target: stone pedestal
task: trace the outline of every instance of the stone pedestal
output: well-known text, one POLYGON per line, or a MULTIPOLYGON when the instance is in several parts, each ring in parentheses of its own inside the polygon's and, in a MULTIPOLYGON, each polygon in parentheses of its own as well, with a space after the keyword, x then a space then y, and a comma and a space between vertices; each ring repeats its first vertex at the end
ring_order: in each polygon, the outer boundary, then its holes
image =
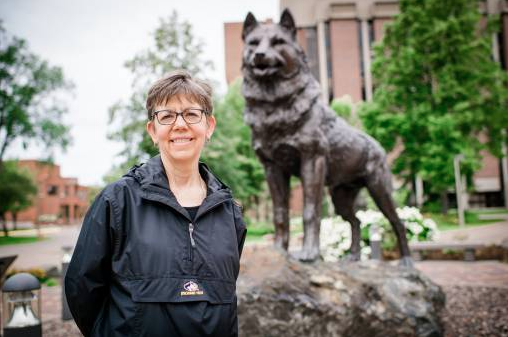
POLYGON ((399 267, 390 263, 375 260, 352 263, 340 263, 316 262, 312 264, 304 264, 282 252, 272 248, 251 246, 246 248, 242 257, 241 273, 238 281, 239 327, 240 336, 254 337, 259 336, 304 336, 308 337, 349 336, 362 337, 419 336, 444 336, 440 315, 445 303, 445 296, 440 288, 416 270, 399 267))

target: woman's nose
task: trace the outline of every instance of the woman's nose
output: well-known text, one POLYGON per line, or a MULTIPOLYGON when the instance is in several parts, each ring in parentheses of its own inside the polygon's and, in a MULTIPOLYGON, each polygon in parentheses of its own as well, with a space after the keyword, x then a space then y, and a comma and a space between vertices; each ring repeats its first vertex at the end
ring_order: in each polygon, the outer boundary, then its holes
POLYGON ((183 116, 181 115, 177 115, 177 117, 174 124, 174 127, 187 127, 187 124, 183 118, 183 116))

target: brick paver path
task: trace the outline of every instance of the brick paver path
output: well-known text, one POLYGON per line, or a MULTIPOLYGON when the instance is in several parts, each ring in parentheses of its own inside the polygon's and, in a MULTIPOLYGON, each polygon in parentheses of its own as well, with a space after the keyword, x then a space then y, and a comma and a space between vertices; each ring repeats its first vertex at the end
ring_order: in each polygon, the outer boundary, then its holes
POLYGON ((470 242, 500 245, 508 241, 508 221, 504 221, 488 225, 484 225, 470 228, 460 229, 455 229, 441 232, 437 240, 435 241, 448 242, 452 242, 456 241, 461 242, 470 242))
POLYGON ((504 288, 508 289, 508 264, 495 261, 478 261, 474 262, 458 261, 422 261, 416 263, 416 268, 436 283, 442 286, 466 286, 487 287, 504 288))
MULTIPOLYGON (((41 267, 46 268, 55 266, 60 268, 63 253, 62 246, 74 246, 80 231, 80 226, 76 225, 66 225, 64 226, 49 226, 41 228, 42 234, 46 239, 38 242, 23 244, 19 244, 0 246, 0 256, 18 255, 12 266, 17 269, 27 269, 33 267, 41 267)), ((38 235, 34 229, 32 232, 25 235, 38 235)))
POLYGON ((62 313, 61 292, 62 290, 60 286, 47 287, 43 286, 41 294, 42 298, 42 309, 43 331, 43 336, 52 337, 83 337, 73 320, 65 321, 61 321, 62 313))

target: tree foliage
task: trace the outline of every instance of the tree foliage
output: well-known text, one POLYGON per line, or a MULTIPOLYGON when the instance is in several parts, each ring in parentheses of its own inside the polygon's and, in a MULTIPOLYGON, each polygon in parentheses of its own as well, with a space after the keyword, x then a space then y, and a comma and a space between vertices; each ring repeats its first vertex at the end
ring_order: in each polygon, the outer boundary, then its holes
POLYGON ((363 105, 361 115, 365 128, 390 151, 400 141, 404 149, 394 163, 394 171, 411 180, 418 173, 434 192, 443 192, 454 183, 453 157, 462 153, 465 157, 461 164, 462 171, 470 178, 473 172, 479 168, 481 160, 480 151, 484 146, 480 141, 481 134, 489 136, 487 144, 493 153, 500 155, 502 129, 508 127, 507 100, 507 75, 492 58, 492 34, 497 28, 497 21, 491 18, 482 24, 477 2, 468 0, 443 1, 438 0, 414 1, 400 0, 400 13, 387 28, 382 42, 375 47, 375 56, 372 69, 376 88, 373 103, 363 105))
POLYGON ((37 194, 37 188, 30 174, 22 169, 18 168, 17 163, 13 161, 5 161, 0 169, 0 218, 2 219, 4 235, 8 237, 8 229, 6 225, 6 218, 5 216, 7 212, 14 214, 27 208, 32 204, 32 198, 37 194))
POLYGON ((18 138, 26 148, 31 140, 35 140, 49 149, 58 146, 65 148, 70 142, 69 127, 62 122, 62 117, 67 111, 66 105, 62 100, 62 94, 69 91, 72 87, 71 83, 65 80, 62 69, 51 65, 46 61, 31 52, 25 40, 9 35, 2 26, 0 21, 0 166, 3 160, 6 149, 18 138))
POLYGON ((255 154, 251 144, 251 133, 249 128, 243 121, 243 112, 245 105, 245 101, 241 93, 241 80, 236 80, 229 88, 227 93, 220 101, 214 110, 217 122, 217 125, 211 141, 205 148, 203 155, 203 159, 213 170, 234 192, 235 198, 240 200, 244 208, 248 208, 254 203, 256 203, 256 197, 263 191, 264 172, 262 167, 255 154))
POLYGON ((204 45, 200 40, 194 37, 191 24, 186 21, 180 21, 177 12, 173 11, 170 17, 161 19, 158 26, 153 33, 154 45, 150 48, 141 52, 125 63, 125 67, 131 71, 133 75, 132 87, 133 91, 128 101, 119 101, 109 109, 109 122, 113 130, 109 135, 110 139, 124 143, 124 149, 120 154, 126 161, 119 167, 113 168, 105 180, 113 180, 131 166, 155 155, 157 151, 145 129, 147 114, 145 107, 146 97, 150 85, 167 73, 176 69, 185 69, 193 75, 203 78, 203 72, 214 67, 210 61, 203 59, 204 45))
POLYGON ((363 130, 363 126, 360 118, 359 117, 357 112, 359 107, 361 106, 361 103, 354 103, 349 95, 344 96, 339 98, 334 98, 330 104, 330 108, 336 113, 336 115, 342 118, 347 121, 350 125, 363 130))

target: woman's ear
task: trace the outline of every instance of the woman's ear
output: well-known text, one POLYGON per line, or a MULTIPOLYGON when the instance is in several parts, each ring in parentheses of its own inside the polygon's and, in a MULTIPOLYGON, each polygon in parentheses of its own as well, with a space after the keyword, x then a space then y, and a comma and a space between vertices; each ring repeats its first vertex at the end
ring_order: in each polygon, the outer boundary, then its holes
POLYGON ((208 117, 207 118, 207 127, 208 125, 206 136, 208 140, 210 139, 215 129, 216 124, 216 120, 214 116, 213 115, 208 117))
POLYGON ((146 130, 150 136, 155 146, 156 145, 157 145, 156 129, 155 124, 153 120, 151 120, 146 123, 146 130))

